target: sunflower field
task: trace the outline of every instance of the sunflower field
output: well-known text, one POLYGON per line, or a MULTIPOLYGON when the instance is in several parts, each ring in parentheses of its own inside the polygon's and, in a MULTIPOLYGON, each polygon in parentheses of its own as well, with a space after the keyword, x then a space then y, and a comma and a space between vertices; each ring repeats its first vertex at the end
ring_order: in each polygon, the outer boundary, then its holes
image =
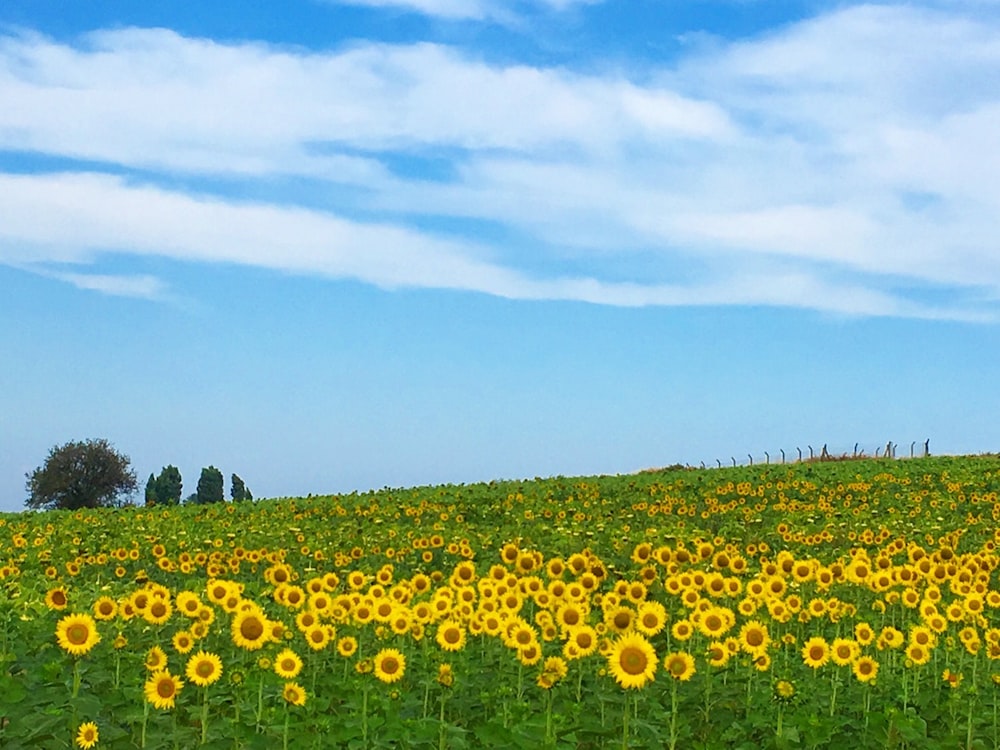
POLYGON ((227 504, 0 515, 0 747, 5 748, 592 748, 999 748, 1000 733, 1000 456, 805 463, 435 487, 227 504))

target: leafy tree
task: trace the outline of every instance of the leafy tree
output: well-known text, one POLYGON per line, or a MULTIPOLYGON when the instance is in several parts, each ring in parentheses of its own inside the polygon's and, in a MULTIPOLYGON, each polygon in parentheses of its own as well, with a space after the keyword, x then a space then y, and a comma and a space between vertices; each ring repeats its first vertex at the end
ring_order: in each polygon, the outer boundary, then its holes
POLYGON ((221 471, 213 466, 203 468, 198 483, 195 503, 204 504, 220 502, 224 501, 224 479, 221 471))
POLYGON ((175 505, 179 503, 181 498, 183 485, 181 473, 178 468, 172 465, 168 465, 162 469, 160 475, 156 478, 155 498, 157 504, 164 505, 175 505))
POLYGON ((231 496, 234 502, 235 501, 253 500, 252 494, 243 481, 235 472, 231 477, 231 496))
POLYGON ((85 441, 73 441, 52 448, 43 465, 26 475, 26 489, 29 495, 25 503, 27 507, 35 509, 78 509, 122 505, 137 488, 137 480, 128 456, 117 452, 106 439, 90 439, 85 441))
POLYGON ((155 504, 156 500, 156 476, 151 472, 147 481, 144 492, 145 504, 147 506, 155 504))

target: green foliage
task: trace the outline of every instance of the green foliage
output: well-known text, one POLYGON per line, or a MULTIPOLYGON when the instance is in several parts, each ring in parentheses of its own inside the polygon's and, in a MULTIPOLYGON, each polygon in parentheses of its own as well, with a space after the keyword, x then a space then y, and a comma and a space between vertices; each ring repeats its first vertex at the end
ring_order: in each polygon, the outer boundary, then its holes
POLYGON ((252 500, 253 498, 252 494, 243 481, 235 472, 231 477, 231 496, 233 501, 239 501, 252 500))
POLYGON ((183 486, 181 473, 178 468, 172 465, 168 465, 162 469, 160 474, 154 479, 152 474, 146 486, 146 505, 152 504, 163 505, 177 505, 180 501, 183 486))
POLYGON ((196 504, 205 504, 223 502, 224 498, 224 479, 220 470, 213 466, 203 468, 198 482, 195 500, 196 504))
POLYGON ((116 451, 106 439, 90 439, 85 441, 73 441, 52 448, 44 464, 26 476, 26 488, 29 495, 25 506, 35 509, 69 509, 94 508, 118 505, 137 488, 136 476, 130 465, 129 457, 116 451))

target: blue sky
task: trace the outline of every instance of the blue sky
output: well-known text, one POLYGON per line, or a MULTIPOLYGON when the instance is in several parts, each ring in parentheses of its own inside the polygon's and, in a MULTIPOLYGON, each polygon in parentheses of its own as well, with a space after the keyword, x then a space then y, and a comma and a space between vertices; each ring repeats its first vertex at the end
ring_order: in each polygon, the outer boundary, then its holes
POLYGON ((203 465, 240 474, 257 497, 542 476, 630 472, 652 466, 756 460, 826 443, 838 452, 930 439, 933 453, 1000 451, 1000 89, 1000 4, 984 0, 871 4, 726 0, 342 0, 204 4, 4 0, 0 19, 0 511, 23 507, 25 477, 56 443, 101 436, 129 455, 140 479, 175 463, 192 493, 203 465))

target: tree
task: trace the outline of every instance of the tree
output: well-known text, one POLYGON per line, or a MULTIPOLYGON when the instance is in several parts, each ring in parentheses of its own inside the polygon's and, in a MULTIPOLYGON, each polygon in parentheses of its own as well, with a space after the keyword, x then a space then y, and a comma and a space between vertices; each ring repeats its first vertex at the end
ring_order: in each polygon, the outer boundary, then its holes
POLYGON ((203 468, 198 483, 195 503, 204 504, 220 502, 224 501, 224 479, 221 471, 213 466, 203 468))
POLYGON ((25 476, 28 495, 25 505, 33 509, 80 509, 122 505, 137 488, 137 480, 128 456, 117 452, 106 439, 90 439, 83 441, 73 441, 52 448, 44 464, 25 476))
POLYGON ((156 500, 156 476, 151 472, 146 484, 144 493, 145 505, 149 506, 155 504, 156 500))
POLYGON ((162 469, 156 480, 155 495, 156 503, 162 505, 175 505, 179 503, 181 498, 183 485, 181 473, 178 468, 172 465, 168 465, 162 469))
POLYGON ((235 472, 231 477, 231 496, 234 502, 235 501, 253 500, 252 494, 243 481, 235 472))

